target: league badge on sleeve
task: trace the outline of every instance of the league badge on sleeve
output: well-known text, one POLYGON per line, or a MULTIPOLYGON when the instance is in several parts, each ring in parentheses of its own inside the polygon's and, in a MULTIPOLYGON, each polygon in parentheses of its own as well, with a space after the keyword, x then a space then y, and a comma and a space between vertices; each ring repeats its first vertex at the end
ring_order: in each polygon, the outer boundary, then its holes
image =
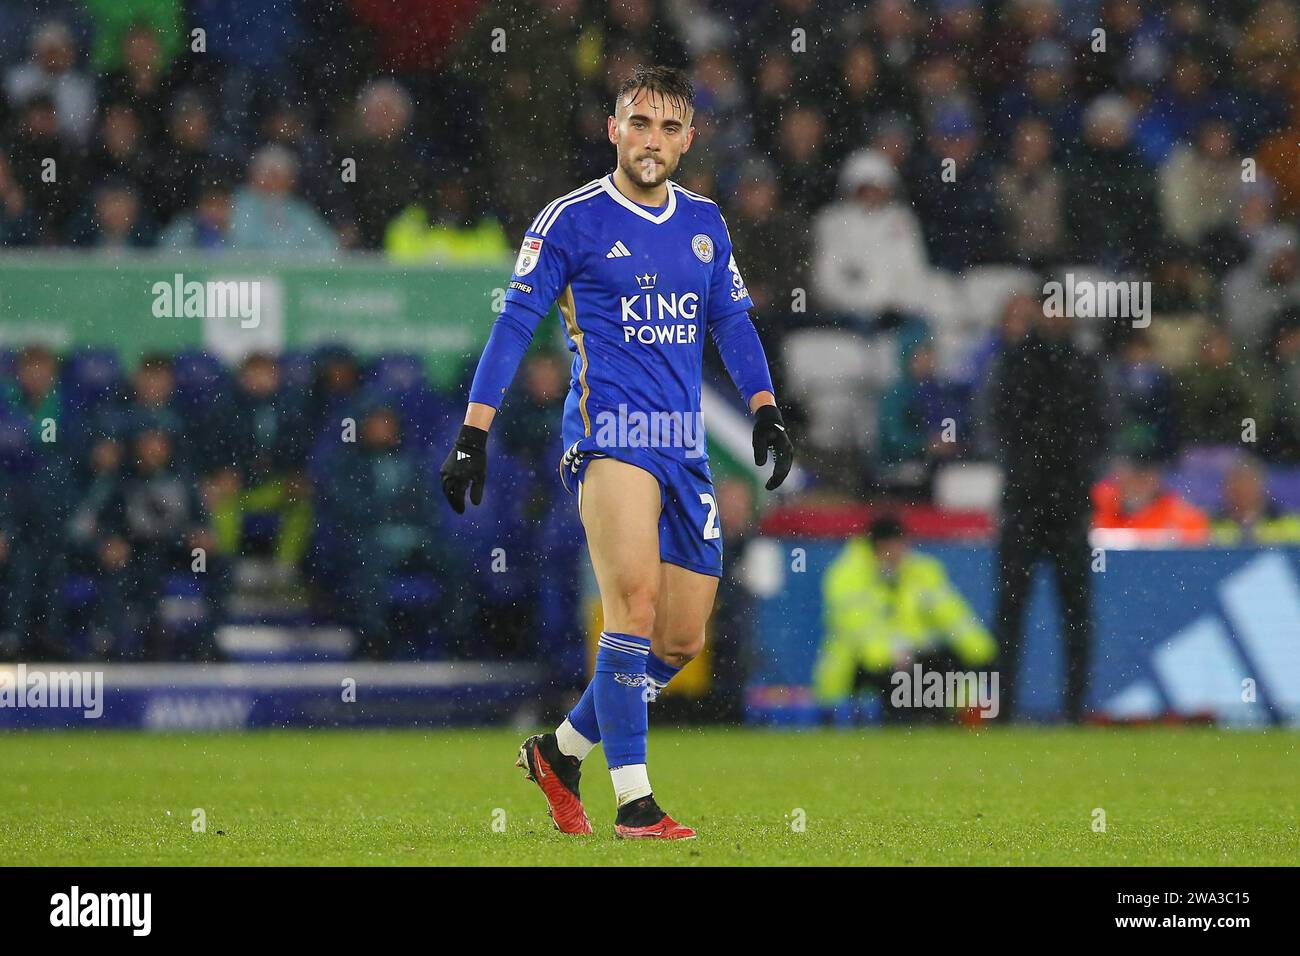
POLYGON ((728 268, 732 274, 731 281, 733 288, 731 292, 731 297, 733 301, 739 301, 749 296, 748 292, 743 279, 741 276, 734 254, 730 258, 728 268))
POLYGON ((543 245, 543 239, 532 237, 525 237, 516 262, 514 271, 516 276, 524 276, 531 272, 537 265, 543 245))
POLYGON ((692 240, 692 248, 696 256, 701 262, 706 264, 712 261, 714 256, 714 247, 712 239, 707 234, 696 234, 692 240))

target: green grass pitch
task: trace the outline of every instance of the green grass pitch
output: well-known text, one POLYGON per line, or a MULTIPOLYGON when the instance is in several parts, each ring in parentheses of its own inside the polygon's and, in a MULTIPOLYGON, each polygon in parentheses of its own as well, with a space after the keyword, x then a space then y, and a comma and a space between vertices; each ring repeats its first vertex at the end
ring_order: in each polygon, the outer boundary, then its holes
POLYGON ((111 732, 0 734, 0 865, 627 864, 639 865, 800 864, 1293 865, 1300 856, 1300 733, 1188 729, 1074 730, 1025 728, 775 732, 660 727, 651 733, 651 778, 666 810, 701 831, 695 841, 654 844, 617 842, 612 835, 613 796, 601 753, 593 753, 584 778, 584 795, 597 835, 567 838, 551 828, 541 795, 512 765, 522 734, 508 731, 271 731, 234 735, 157 735, 111 732), (206 833, 192 832, 193 809, 206 813, 206 833), (1105 812, 1105 833, 1093 830, 1096 809, 1105 812))

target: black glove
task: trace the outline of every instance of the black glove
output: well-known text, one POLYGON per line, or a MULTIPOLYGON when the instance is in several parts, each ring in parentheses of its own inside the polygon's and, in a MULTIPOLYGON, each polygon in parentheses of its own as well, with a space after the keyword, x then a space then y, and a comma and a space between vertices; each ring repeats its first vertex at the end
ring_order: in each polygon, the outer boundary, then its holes
POLYGON ((487 466, 486 447, 488 431, 463 424, 456 441, 441 467, 440 473, 443 491, 455 512, 462 515, 465 510, 464 498, 466 489, 470 488, 470 498, 475 507, 481 503, 486 477, 487 466))
POLYGON ((772 451, 775 465, 773 473, 764 486, 770 491, 780 486, 787 476, 793 464, 794 450, 778 408, 774 405, 763 405, 755 412, 755 423, 753 433, 753 445, 755 465, 761 466, 767 463, 769 447, 772 451))

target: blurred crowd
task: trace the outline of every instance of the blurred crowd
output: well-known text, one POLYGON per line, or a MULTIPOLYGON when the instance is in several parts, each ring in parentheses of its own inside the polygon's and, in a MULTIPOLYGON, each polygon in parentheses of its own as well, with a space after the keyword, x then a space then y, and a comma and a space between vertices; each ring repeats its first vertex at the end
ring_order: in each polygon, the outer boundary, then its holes
POLYGON ((568 382, 554 357, 540 355, 526 365, 514 422, 502 429, 493 454, 495 506, 456 520, 436 485, 436 467, 461 407, 428 385, 419 356, 395 355, 362 362, 343 346, 278 356, 253 353, 231 370, 203 351, 148 355, 128 374, 109 351, 82 351, 62 360, 41 345, 0 356, 0 658, 218 659, 223 653, 215 631, 224 624, 347 628, 363 659, 509 656, 542 660, 562 673, 580 673, 581 648, 574 644, 581 594, 577 576, 547 574, 546 561, 580 562, 580 530, 552 475, 561 447, 554 427, 535 427, 540 420, 557 420, 568 382))
MULTIPOLYGON (((1300 494, 1291 478, 1300 460, 1300 12, 1292 0, 516 0, 0 0, 0 247, 312 255, 371 250, 404 262, 505 262, 537 209, 611 166, 605 124, 616 85, 638 61, 689 67, 697 87, 697 139, 676 178, 722 205, 788 415, 819 491, 847 497, 886 493, 949 505, 943 472, 1000 459, 1013 437, 992 428, 1003 356, 1037 334, 1048 279, 1151 282, 1149 322, 1079 315, 1068 333, 1095 365, 1103 428, 1092 514, 1101 528, 1175 530, 1192 540, 1296 540, 1300 494)), ((266 416, 254 397, 267 369, 220 370, 241 387, 207 435, 225 436, 221 475, 186 460, 192 425, 115 431, 155 436, 119 452, 131 472, 187 467, 195 477, 185 522, 219 554, 236 550, 241 508, 278 514, 275 555, 289 565, 311 560, 316 515, 328 512, 334 473, 310 475, 311 432, 286 419, 272 468, 239 429, 266 416), (303 511, 306 488, 319 509, 303 511)), ((72 465, 90 489, 113 455, 91 444, 72 465)), ((11 383, 9 405, 39 423, 40 391, 11 383)), ((544 360, 528 373, 540 394, 563 386, 564 368, 544 360)), ((394 424, 371 420, 358 441, 391 445, 394 424)), ((131 406, 169 358, 134 371, 131 406)), ((68 561, 119 566, 120 552, 94 554, 69 552, 68 561)), ((127 521, 130 502, 105 492, 96 505, 127 521)), ((445 560, 412 543, 403 562, 445 560)), ((530 421, 526 398, 502 420, 530 421)), ((341 507, 337 523, 367 522, 341 507)))

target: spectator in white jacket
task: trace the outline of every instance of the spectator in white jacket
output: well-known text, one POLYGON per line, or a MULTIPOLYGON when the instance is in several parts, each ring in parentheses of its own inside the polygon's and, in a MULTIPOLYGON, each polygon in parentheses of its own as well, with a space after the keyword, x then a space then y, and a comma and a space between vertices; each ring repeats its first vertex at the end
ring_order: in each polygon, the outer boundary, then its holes
POLYGON ((1162 217, 1168 231, 1184 242, 1196 244, 1208 233, 1231 223, 1242 180, 1241 161, 1236 157, 1233 128, 1223 119, 1211 118, 1201 124, 1194 143, 1179 143, 1159 171, 1159 191, 1162 217))
POLYGON ((849 155, 840 174, 841 198, 820 209, 813 222, 813 279, 815 296, 824 308, 869 321, 887 310, 916 313, 924 310, 929 270, 921 228, 913 211, 898 199, 898 174, 883 152, 866 148, 849 155))
POLYGON ((60 134, 72 143, 84 144, 91 133, 95 119, 96 97, 93 81, 76 67, 76 52, 71 30, 61 22, 51 21, 40 26, 32 35, 30 60, 12 67, 5 76, 4 93, 16 109, 36 96, 47 96, 54 102, 60 134))
POLYGON ((1272 322, 1283 309, 1300 304, 1300 233, 1291 225, 1278 225, 1261 234, 1254 244, 1252 254, 1247 261, 1227 274, 1223 287, 1222 302, 1223 314, 1233 339, 1239 344, 1257 351, 1263 348, 1272 322))

